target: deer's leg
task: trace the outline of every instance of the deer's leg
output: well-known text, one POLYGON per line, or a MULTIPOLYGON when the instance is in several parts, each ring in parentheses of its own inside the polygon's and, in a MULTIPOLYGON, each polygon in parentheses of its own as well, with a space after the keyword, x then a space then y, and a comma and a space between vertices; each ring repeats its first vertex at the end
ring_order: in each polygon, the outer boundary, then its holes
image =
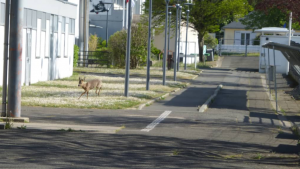
POLYGON ((88 98, 89 90, 88 92, 87 90, 87 100, 88 98))
POLYGON ((100 95, 100 90, 101 92, 102 87, 99 87, 98 96, 100 95))
POLYGON ((96 92, 95 92, 97 96, 97 92, 98 88, 96 86, 96 92))
POLYGON ((80 99, 81 96, 87 92, 85 90, 78 99, 80 99))

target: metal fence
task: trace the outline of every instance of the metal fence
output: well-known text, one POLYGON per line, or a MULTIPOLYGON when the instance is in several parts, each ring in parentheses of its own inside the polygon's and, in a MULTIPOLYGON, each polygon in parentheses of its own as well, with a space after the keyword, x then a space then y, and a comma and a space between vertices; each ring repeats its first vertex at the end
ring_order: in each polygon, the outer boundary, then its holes
POLYGON ((78 67, 108 67, 110 66, 109 53, 110 52, 102 51, 80 51, 78 55, 79 58, 78 59, 77 63, 78 67))
POLYGON ((234 39, 221 39, 219 42, 219 44, 216 49, 220 56, 224 55, 231 56, 259 56, 260 50, 260 40, 252 40, 234 39))

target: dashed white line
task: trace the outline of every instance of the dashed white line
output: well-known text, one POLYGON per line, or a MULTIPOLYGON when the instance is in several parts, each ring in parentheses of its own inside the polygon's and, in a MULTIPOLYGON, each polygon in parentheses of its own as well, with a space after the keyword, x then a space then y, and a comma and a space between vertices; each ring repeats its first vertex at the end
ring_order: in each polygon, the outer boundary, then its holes
POLYGON ((166 118, 172 111, 166 111, 163 113, 155 120, 147 126, 145 126, 147 127, 143 129, 140 131, 147 132, 148 132, 155 128, 158 124, 166 118))

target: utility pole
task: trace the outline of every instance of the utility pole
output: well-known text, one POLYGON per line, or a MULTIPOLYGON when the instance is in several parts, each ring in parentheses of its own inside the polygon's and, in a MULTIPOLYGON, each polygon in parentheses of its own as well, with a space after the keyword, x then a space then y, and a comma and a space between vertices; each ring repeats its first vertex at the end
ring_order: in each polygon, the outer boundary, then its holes
POLYGON ((2 112, 1 116, 3 117, 7 116, 6 109, 7 104, 6 106, 7 92, 7 72, 8 56, 9 38, 9 22, 10 4, 10 0, 6 0, 5 17, 5 23, 4 40, 4 45, 3 62, 3 80, 2 103, 2 112))
POLYGON ((23 5, 24 1, 18 0, 13 0, 11 3, 11 7, 10 20, 11 18, 10 27, 10 52, 9 57, 10 55, 9 62, 9 80, 8 85, 9 83, 8 98, 8 104, 7 109, 8 115, 6 116, 13 117, 21 117, 21 89, 22 83, 21 85, 22 71, 22 54, 23 46, 22 42, 23 32, 23 21, 24 7, 23 5))
POLYGON ((131 42, 131 24, 132 14, 131 9, 132 11, 131 3, 132 5, 132 0, 129 0, 128 5, 128 26, 127 35, 126 58, 126 63, 125 68, 126 66, 125 81, 125 97, 128 97, 129 96, 128 92, 129 86, 129 75, 130 71, 129 73, 130 65, 130 58, 131 42))

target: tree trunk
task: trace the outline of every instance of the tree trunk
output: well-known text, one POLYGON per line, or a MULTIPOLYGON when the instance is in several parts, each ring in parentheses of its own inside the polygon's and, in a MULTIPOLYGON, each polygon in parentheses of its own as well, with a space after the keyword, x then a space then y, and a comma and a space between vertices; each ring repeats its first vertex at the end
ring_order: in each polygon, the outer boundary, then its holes
POLYGON ((203 62, 204 61, 203 56, 203 46, 204 44, 203 37, 205 37, 200 34, 198 34, 198 38, 199 52, 199 58, 200 62, 203 62))

